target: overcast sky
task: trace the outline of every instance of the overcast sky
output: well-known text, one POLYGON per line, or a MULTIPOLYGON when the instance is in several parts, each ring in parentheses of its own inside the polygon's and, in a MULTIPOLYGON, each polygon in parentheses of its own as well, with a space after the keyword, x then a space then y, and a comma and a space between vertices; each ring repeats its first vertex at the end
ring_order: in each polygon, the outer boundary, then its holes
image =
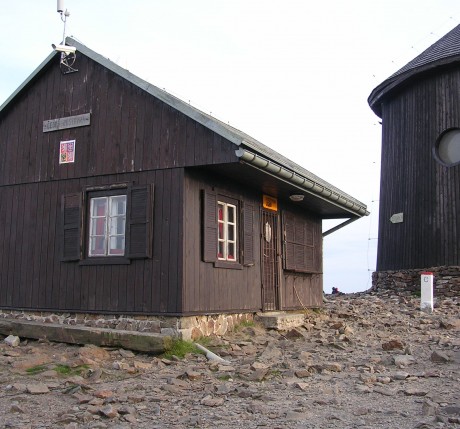
MULTIPOLYGON (((65 0, 65 6, 71 12, 67 24, 67 34, 140 77, 243 131, 366 204, 372 213, 324 239, 324 282, 326 293, 334 286, 345 292, 367 290, 371 285, 370 276, 375 267, 377 239, 381 128, 377 118, 368 107, 367 98, 374 87, 460 23, 460 2, 456 0, 333 0, 322 2, 286 0, 282 1, 266 0, 65 0)), ((52 51, 51 43, 61 43, 64 25, 56 11, 56 0, 0 0, 0 105, 52 51)))

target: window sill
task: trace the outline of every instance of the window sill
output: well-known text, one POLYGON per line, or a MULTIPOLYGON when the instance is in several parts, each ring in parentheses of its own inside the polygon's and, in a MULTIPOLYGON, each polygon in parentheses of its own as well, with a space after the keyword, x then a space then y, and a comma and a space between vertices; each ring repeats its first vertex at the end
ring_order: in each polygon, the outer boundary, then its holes
POLYGON ((243 267, 240 263, 236 262, 221 261, 218 261, 214 262, 214 267, 219 268, 232 269, 236 269, 241 270, 244 268, 243 267))
POLYGON ((92 258, 87 258, 79 262, 79 265, 127 265, 131 263, 131 260, 125 257, 90 257, 92 258))

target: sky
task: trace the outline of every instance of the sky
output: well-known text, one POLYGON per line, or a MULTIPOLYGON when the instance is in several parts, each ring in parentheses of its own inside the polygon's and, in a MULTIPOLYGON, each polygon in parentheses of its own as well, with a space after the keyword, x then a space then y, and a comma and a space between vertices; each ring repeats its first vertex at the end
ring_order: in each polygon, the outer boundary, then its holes
MULTIPOLYGON (((364 291, 371 287, 371 275, 375 268, 377 246, 381 131, 379 120, 367 105, 368 94, 380 83, 460 23, 460 2, 456 0, 331 0, 323 2, 303 0, 63 0, 69 14, 65 33, 142 78, 241 130, 367 205, 371 214, 324 238, 324 291, 329 294, 333 286, 344 292, 364 291)), ((0 0, 0 106, 52 51, 51 45, 62 42, 64 25, 56 9, 57 0, 0 0)), ((322 228, 326 230, 338 223, 327 221, 322 228)))

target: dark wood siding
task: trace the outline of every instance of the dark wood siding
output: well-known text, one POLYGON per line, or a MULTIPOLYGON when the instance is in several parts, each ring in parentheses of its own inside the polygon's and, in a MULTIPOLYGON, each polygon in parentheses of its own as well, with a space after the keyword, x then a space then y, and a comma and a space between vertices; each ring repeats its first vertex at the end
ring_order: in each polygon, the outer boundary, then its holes
POLYGON ((436 140, 443 131, 452 127, 460 127, 460 69, 449 69, 435 75, 428 75, 418 79, 385 102, 382 107, 383 128, 378 249, 377 270, 413 269, 447 265, 460 265, 459 233, 460 225, 460 166, 446 167, 435 160, 433 153, 436 140), (396 213, 403 213, 405 220, 401 223, 390 223, 390 217, 396 213))
MULTIPOLYGON (((0 223, 0 235, 2 239, 0 250, 0 308, 40 309, 47 310, 159 314, 161 312, 174 314, 182 311, 182 229, 183 169, 173 169, 134 174, 103 176, 92 178, 35 183, 0 187, 0 199, 6 204, 1 204, 0 213, 4 221, 0 223), (135 259, 128 265, 82 265, 77 262, 62 262, 62 215, 61 211, 63 196, 82 192, 86 187, 106 185, 129 180, 139 185, 154 185, 155 191, 153 245, 152 258, 135 259)), ((75 224, 73 215, 70 227, 75 224)))
POLYGON ((20 93, 12 104, 0 114, 0 184, 4 185, 112 174, 198 165, 237 162, 236 146, 117 75, 78 53, 78 73, 63 75, 60 71, 57 56, 26 90, 20 93), (91 126, 43 133, 43 121, 77 115, 91 112, 91 126), (76 160, 74 164, 59 165, 59 141, 76 139, 76 160))
POLYGON ((284 284, 282 298, 282 308, 285 310, 316 307, 322 307, 323 303, 323 274, 305 274, 284 272, 284 284))
MULTIPOLYGON (((260 194, 254 194, 224 178, 196 171, 188 171, 186 175, 185 188, 185 207, 184 230, 185 234, 184 245, 184 312, 193 313, 203 312, 207 313, 241 311, 257 311, 262 308, 261 297, 261 289, 260 264, 257 257, 256 263, 249 266, 243 265, 238 269, 216 267, 213 262, 204 262, 201 257, 202 229, 200 225, 203 218, 203 210, 202 197, 206 191, 212 193, 213 191, 240 200, 242 204, 257 205, 260 200, 260 194)), ((254 211, 254 236, 258 237, 260 233, 258 212, 254 211)), ((254 254, 260 255, 260 245, 259 240, 254 240, 254 254)), ((213 253, 217 252, 216 246, 213 253)))

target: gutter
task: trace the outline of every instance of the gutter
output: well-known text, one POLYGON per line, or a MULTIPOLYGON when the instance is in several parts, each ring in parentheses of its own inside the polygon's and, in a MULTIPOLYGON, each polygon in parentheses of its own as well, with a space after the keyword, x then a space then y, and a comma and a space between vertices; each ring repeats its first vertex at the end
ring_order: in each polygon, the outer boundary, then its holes
POLYGON ((250 164, 284 180, 297 187, 303 191, 321 198, 341 208, 346 210, 355 216, 362 217, 370 214, 364 204, 352 199, 346 195, 339 193, 335 190, 330 188, 324 183, 320 183, 312 177, 305 177, 261 156, 240 147, 239 149, 235 151, 237 157, 250 164))

